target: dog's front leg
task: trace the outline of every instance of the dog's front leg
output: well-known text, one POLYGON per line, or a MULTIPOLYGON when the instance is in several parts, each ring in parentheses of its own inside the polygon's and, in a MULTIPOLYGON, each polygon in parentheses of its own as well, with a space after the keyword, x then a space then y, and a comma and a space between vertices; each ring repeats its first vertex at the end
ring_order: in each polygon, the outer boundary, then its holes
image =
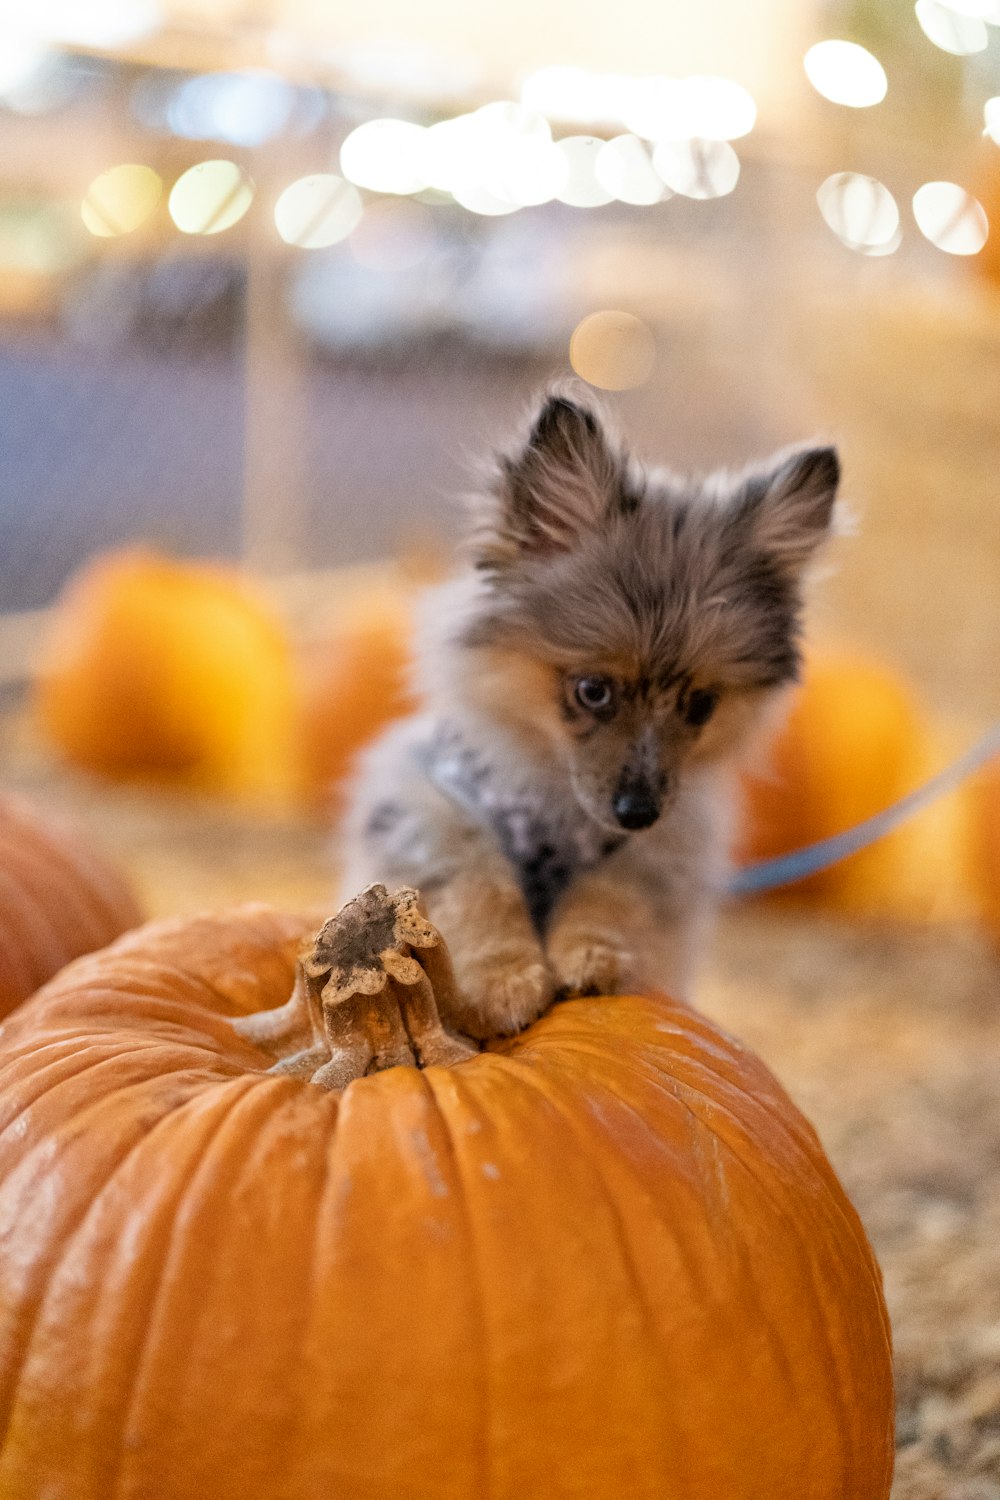
POLYGON ((547 956, 562 989, 571 994, 616 994, 656 987, 683 999, 689 987, 700 920, 697 910, 677 908, 652 870, 623 849, 594 869, 580 874, 558 904, 549 923, 546 939, 547 956))
POLYGON ((454 879, 425 891, 425 904, 429 916, 447 940, 454 964, 459 994, 445 1019, 462 1031, 479 1039, 518 1032, 538 1017, 554 997, 556 982, 510 866, 501 856, 485 849, 481 857, 468 862, 454 879))

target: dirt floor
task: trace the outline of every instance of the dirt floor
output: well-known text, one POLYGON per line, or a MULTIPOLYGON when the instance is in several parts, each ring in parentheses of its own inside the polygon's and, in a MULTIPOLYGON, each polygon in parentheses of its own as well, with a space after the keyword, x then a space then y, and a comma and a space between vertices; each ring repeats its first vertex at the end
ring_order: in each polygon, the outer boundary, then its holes
MULTIPOLYGON (((883 1268, 894 1329, 899 1389, 898 1461, 893 1500, 1000 1500, 1000 961, 975 934, 947 929, 887 929, 846 924, 814 912, 743 905, 725 914, 701 982, 701 1006, 760 1052, 815 1124, 868 1229, 883 1268)), ((151 913, 173 912, 253 898, 291 907, 322 902, 330 885, 330 855, 319 829, 253 821, 184 799, 101 787, 16 755, 0 756, 2 780, 78 816, 130 868, 151 913)))

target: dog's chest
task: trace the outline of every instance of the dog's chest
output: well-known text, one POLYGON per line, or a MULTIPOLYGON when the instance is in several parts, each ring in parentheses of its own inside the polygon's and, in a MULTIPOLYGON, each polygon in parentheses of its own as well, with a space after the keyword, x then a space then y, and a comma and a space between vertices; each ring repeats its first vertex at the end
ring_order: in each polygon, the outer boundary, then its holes
POLYGON ((488 753, 467 743, 453 726, 442 726, 435 739, 428 769, 437 787, 493 830, 504 853, 516 871, 535 927, 542 932, 557 901, 578 873, 596 865, 624 842, 624 836, 611 835, 585 816, 570 792, 568 796, 554 783, 519 777, 496 763, 488 753))

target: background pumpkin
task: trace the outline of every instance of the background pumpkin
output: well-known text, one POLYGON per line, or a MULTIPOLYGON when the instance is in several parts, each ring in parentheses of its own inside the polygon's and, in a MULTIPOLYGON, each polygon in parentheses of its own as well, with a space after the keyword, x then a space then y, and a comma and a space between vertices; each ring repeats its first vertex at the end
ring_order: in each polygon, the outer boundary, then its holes
POLYGON ((139 1500, 247 1500, 523 1499, 536 1496, 642 1500, 885 1500, 891 1477, 892 1392, 889 1335, 877 1268, 862 1230, 811 1129, 760 1062, 702 1017, 664 998, 583 999, 558 1006, 526 1033, 456 1067, 395 1068, 352 1082, 341 1095, 261 1071, 270 1061, 225 1019, 281 1004, 290 991, 295 953, 314 922, 258 907, 150 926, 66 971, 13 1018, 0 1045, 0 1220, 7 1228, 0 1335, 1 1490, 7 1500, 139 1500))
POLYGON ((412 710, 414 703, 407 680, 413 628, 413 585, 391 571, 389 576, 348 597, 329 622, 326 632, 305 654, 299 724, 303 788, 306 804, 325 814, 336 811, 345 780, 357 754, 390 721, 412 710))
POLYGON ((42 647, 36 703, 40 726, 53 744, 72 762, 113 777, 151 777, 226 794, 248 802, 286 803, 295 782, 294 739, 295 687, 290 648, 281 626, 234 568, 176 560, 139 547, 104 555, 89 563, 72 579, 54 609, 50 631, 42 647))
POLYGON ((124 878, 75 831, 43 815, 23 799, 0 795, 0 1018, 12 1010, 74 958, 104 946, 143 919, 124 878))
MULTIPOLYGON (((837 834, 883 810, 916 786, 934 768, 921 713, 907 685, 888 667, 848 651, 829 651, 811 654, 787 715, 770 743, 760 770, 744 777, 744 826, 738 857, 740 863, 773 858, 837 834)), ((925 868, 927 847, 938 843, 936 826, 927 833, 927 819, 915 837, 914 824, 787 888, 788 898, 824 901, 852 911, 915 916, 926 908, 919 872, 925 868), (922 853, 914 875, 914 851, 918 845, 922 853)))
POLYGON ((1000 945, 1000 759, 996 759, 969 783, 963 803, 963 844, 965 867, 973 902, 995 941, 1000 945))

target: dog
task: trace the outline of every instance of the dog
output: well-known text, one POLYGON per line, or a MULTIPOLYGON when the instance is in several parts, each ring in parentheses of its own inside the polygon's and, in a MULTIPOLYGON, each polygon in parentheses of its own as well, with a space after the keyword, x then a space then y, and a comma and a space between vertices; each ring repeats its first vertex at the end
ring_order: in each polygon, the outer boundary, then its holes
POLYGON ((361 761, 342 830, 342 881, 347 898, 371 883, 415 886, 452 952, 460 996, 447 1022, 477 1039, 516 1032, 535 1020, 558 994, 621 993, 652 986, 686 997, 698 948, 725 886, 734 769, 799 669, 804 575, 832 526, 841 468, 835 447, 803 445, 740 473, 718 472, 696 480, 638 466, 612 437, 601 414, 572 390, 554 389, 541 400, 526 440, 498 459, 473 503, 464 568, 430 595, 415 655, 421 711, 391 727, 361 761))

